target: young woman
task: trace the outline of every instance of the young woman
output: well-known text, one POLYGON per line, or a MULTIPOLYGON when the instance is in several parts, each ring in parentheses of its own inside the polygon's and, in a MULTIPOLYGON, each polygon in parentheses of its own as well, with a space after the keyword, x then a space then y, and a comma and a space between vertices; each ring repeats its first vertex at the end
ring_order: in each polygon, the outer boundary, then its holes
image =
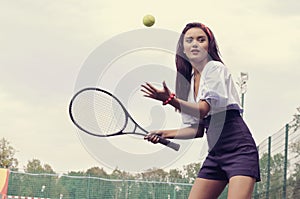
POLYGON ((176 58, 177 75, 176 80, 176 95, 172 93, 164 82, 162 88, 158 89, 149 83, 142 85, 141 91, 145 94, 144 96, 157 100, 162 101, 164 105, 168 104, 174 107, 181 112, 183 123, 188 124, 186 128, 171 130, 157 130, 150 133, 144 138, 154 143, 158 142, 159 136, 170 139, 174 138, 179 139, 190 139, 202 137, 205 127, 209 149, 209 152, 200 170, 189 195, 189 199, 209 199, 218 198, 228 183, 228 198, 246 199, 251 198, 255 182, 260 180, 258 151, 256 145, 248 128, 241 116, 242 109, 240 105, 238 93, 236 89, 231 75, 219 56, 219 50, 214 36, 211 30, 201 23, 189 23, 183 30, 178 42, 176 58))

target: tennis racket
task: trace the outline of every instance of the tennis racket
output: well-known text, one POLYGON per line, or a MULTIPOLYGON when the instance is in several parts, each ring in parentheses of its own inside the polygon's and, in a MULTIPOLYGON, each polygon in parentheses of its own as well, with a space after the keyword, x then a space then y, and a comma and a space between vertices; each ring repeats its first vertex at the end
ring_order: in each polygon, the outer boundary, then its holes
MULTIPOLYGON (((119 99, 109 92, 105 90, 98 88, 84 88, 76 93, 72 98, 69 107, 69 114, 72 121, 80 130, 91 135, 101 137, 106 137, 129 134, 139 135, 144 136, 150 133, 143 128, 132 118, 124 106, 119 99)), ((177 151, 179 150, 180 146, 179 144, 170 141, 159 136, 159 140, 158 142, 177 151)))

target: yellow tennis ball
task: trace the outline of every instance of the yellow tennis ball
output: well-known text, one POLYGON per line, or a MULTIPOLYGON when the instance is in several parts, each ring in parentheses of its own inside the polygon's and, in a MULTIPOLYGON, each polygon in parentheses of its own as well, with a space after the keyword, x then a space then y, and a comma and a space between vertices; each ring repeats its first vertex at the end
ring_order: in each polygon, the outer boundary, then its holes
POLYGON ((154 16, 153 16, 149 14, 147 15, 145 15, 143 19, 143 24, 148 27, 150 27, 155 23, 155 19, 154 16))

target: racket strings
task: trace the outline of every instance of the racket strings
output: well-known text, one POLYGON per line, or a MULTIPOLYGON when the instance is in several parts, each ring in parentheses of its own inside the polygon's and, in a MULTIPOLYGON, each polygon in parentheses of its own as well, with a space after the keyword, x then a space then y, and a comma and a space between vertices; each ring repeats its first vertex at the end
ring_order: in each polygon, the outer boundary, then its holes
POLYGON ((89 90, 79 94, 75 99, 72 106, 73 114, 74 119, 79 126, 83 129, 93 134, 101 136, 105 136, 117 133, 121 131, 124 127, 127 121, 125 113, 122 107, 118 102, 118 101, 108 94, 91 90, 89 90))
POLYGON ((118 101, 116 100, 112 97, 103 93, 98 92, 95 96, 94 103, 96 116, 99 127, 104 134, 113 134, 118 132, 122 130, 123 129, 126 122, 126 117, 124 111, 118 101))

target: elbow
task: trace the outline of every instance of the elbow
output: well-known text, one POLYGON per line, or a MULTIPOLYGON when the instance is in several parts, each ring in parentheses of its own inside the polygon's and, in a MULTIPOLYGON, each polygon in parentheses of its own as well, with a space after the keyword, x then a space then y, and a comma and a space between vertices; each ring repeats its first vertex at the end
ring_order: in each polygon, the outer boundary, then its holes
POLYGON ((194 130, 193 137, 194 138, 202 138, 204 136, 205 128, 203 123, 201 122, 197 123, 199 124, 195 124, 191 126, 194 130))
POLYGON ((202 119, 208 114, 210 110, 210 106, 208 102, 204 101, 201 101, 199 105, 200 120, 201 119, 202 119))

